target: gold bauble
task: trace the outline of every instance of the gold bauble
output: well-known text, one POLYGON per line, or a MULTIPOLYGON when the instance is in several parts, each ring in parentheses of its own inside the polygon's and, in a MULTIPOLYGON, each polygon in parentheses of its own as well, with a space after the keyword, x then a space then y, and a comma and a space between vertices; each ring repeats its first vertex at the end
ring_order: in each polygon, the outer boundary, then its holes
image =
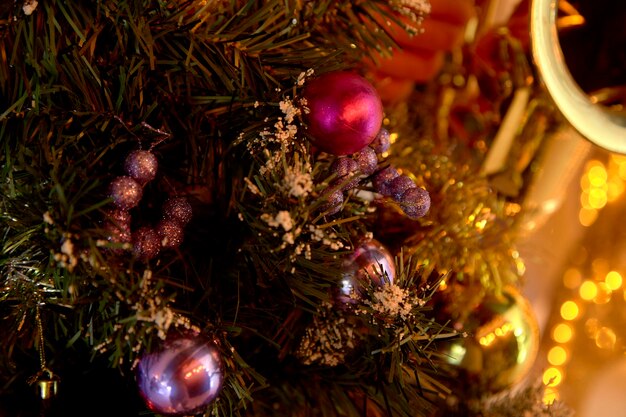
POLYGON ((470 397, 477 397, 496 393, 511 387, 527 374, 537 354, 539 342, 539 331, 536 318, 527 300, 513 287, 505 287, 500 295, 487 296, 471 311, 465 317, 461 329, 467 336, 452 340, 441 347, 444 359, 451 367, 451 374, 459 384, 457 388, 470 397))

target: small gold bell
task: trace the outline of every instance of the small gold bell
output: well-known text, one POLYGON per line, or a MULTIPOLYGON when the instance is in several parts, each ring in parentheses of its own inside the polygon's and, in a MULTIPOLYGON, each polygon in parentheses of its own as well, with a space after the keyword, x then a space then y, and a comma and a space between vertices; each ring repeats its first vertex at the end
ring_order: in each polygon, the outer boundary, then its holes
POLYGON ((47 400, 56 397, 60 380, 60 378, 52 373, 51 371, 46 368, 41 371, 32 379, 30 383, 35 385, 36 390, 42 400, 47 400))

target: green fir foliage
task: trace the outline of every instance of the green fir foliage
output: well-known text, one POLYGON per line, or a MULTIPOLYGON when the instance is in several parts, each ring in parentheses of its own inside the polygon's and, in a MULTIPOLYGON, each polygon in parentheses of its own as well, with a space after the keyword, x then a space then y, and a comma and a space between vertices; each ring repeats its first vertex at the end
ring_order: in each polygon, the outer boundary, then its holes
MULTIPOLYGON (((355 2, 276 0, 159 1, 72 1, 41 1, 31 14, 25 14, 20 1, 0 9, 0 224, 2 250, 0 254, 1 384, 8 398, 28 398, 23 382, 41 367, 39 354, 47 352, 45 365, 62 376, 61 389, 89 390, 97 408, 116 387, 92 369, 115 366, 128 382, 140 353, 154 348, 171 331, 199 331, 213 336, 224 359, 226 380, 221 396, 206 413, 220 415, 364 415, 368 406, 384 410, 391 415, 427 415, 429 409, 417 370, 433 370, 428 344, 443 330, 421 311, 422 293, 409 321, 381 327, 369 305, 348 314, 368 336, 349 361, 337 366, 305 365, 293 356, 307 327, 315 320, 340 277, 341 261, 365 232, 368 202, 349 196, 340 215, 328 216, 325 210, 329 160, 312 158, 304 135, 293 136, 288 144, 275 140, 280 134, 276 124, 290 117, 281 104, 289 102, 302 109, 296 98, 304 75, 354 67, 372 52, 385 53, 393 42, 372 16, 391 16, 389 7, 406 12, 405 2, 376 0, 355 2), (112 179, 124 174, 124 157, 137 148, 151 150, 159 160, 158 177, 144 187, 141 203, 131 211, 133 230, 159 222, 163 202, 172 195, 187 197, 194 211, 182 245, 145 262, 112 236, 107 187, 112 179), (89 378, 100 379, 93 388, 72 386, 72 379, 89 378)), ((144 407, 132 394, 119 404, 119 415, 134 415, 144 407)), ((418 292, 425 283, 418 275, 404 281, 404 290, 418 292)), ((70 397, 65 415, 78 414, 82 399, 70 397)), ((301 127, 299 115, 287 122, 301 127)))

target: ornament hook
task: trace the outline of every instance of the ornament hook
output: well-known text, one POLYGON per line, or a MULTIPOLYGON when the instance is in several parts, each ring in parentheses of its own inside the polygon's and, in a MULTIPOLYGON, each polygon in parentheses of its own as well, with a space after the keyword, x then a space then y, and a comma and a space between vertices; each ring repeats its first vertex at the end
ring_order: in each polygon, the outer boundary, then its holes
POLYGON ((583 92, 575 81, 567 68, 559 42, 556 22, 557 8, 557 0, 532 0, 530 28, 534 61, 543 82, 557 107, 570 124, 583 136, 595 144, 609 151, 626 154, 626 116, 612 111, 598 104, 583 92))

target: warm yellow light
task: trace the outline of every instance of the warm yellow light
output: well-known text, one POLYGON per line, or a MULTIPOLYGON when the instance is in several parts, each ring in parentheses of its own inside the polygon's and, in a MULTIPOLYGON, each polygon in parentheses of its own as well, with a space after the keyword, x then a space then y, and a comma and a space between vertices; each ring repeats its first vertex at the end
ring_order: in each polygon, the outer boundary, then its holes
POLYGON ((446 280, 442 280, 439 285, 438 290, 443 291, 447 289, 448 287, 446 280))
POLYGON ((606 183, 608 176, 606 169, 603 165, 597 165, 590 168, 587 174, 590 184, 594 187, 600 187, 606 183))
POLYGON ((559 395, 558 390, 554 387, 547 387, 544 392, 544 395, 542 400, 545 405, 552 405, 555 401, 559 399, 559 395))
POLYGON ((567 301, 562 304, 560 312, 563 319, 568 320, 573 320, 578 317, 579 312, 579 308, 577 304, 573 301, 567 301))
POLYGON ((599 329, 596 335, 595 340, 597 347, 608 350, 613 350, 615 346, 616 340, 616 336, 615 332, 611 329, 607 327, 603 327, 599 329))
POLYGON ((589 301, 593 299, 597 296, 598 292, 598 290, 596 284, 592 281, 588 280, 583 282, 579 289, 579 293, 581 298, 584 300, 589 301))
POLYGON ((580 197, 580 204, 583 209, 587 209, 588 210, 592 209, 590 202, 589 190, 587 189, 586 189, 581 192, 580 197))
POLYGON ((583 192, 587 192, 591 187, 591 185, 588 176, 584 175, 581 177, 580 184, 581 190, 583 190, 583 192))
POLYGON ((390 143, 392 144, 396 142, 399 136, 398 133, 397 133, 393 132, 395 133, 390 133, 389 140, 390 138, 390 143))
POLYGON ((598 294, 594 297, 593 301, 597 304, 604 304, 608 303, 611 299, 612 292, 611 290, 605 282, 601 282, 597 284, 598 294))
POLYGON ((569 268, 564 272, 563 279, 563 283, 566 288, 570 289, 574 289, 578 287, 581 283, 582 279, 582 275, 580 271, 575 268, 569 268))
POLYGON ((599 209, 603 208, 606 204, 608 200, 607 192, 605 190, 598 188, 592 188, 589 193, 589 204, 592 208, 599 209))
POLYGON ((605 279, 605 283, 609 289, 614 291, 615 290, 619 289, 622 285, 622 281, 623 281, 622 277, 620 273, 616 271, 611 271, 606 275, 605 279))
POLYGON ((596 209, 592 208, 584 208, 584 207, 579 210, 579 222, 582 226, 587 227, 591 226, 596 220, 598 216, 598 213, 596 209))
POLYGON ((563 377, 562 372, 558 368, 552 367, 545 370, 543 374, 543 384, 549 387, 554 387, 558 386, 561 382, 563 377))
POLYGON ((609 202, 613 202, 617 200, 623 193, 625 189, 625 184, 621 179, 616 181, 610 181, 608 184, 607 197, 609 202))
POLYGON ((571 326, 565 323, 560 323, 553 328, 552 335, 553 340, 559 343, 566 343, 571 340, 573 336, 573 332, 571 326))
POLYGON ((566 363, 568 359, 568 355, 566 350, 560 346, 555 346, 549 350, 547 357, 548 361, 551 365, 556 366, 562 365, 566 363))

